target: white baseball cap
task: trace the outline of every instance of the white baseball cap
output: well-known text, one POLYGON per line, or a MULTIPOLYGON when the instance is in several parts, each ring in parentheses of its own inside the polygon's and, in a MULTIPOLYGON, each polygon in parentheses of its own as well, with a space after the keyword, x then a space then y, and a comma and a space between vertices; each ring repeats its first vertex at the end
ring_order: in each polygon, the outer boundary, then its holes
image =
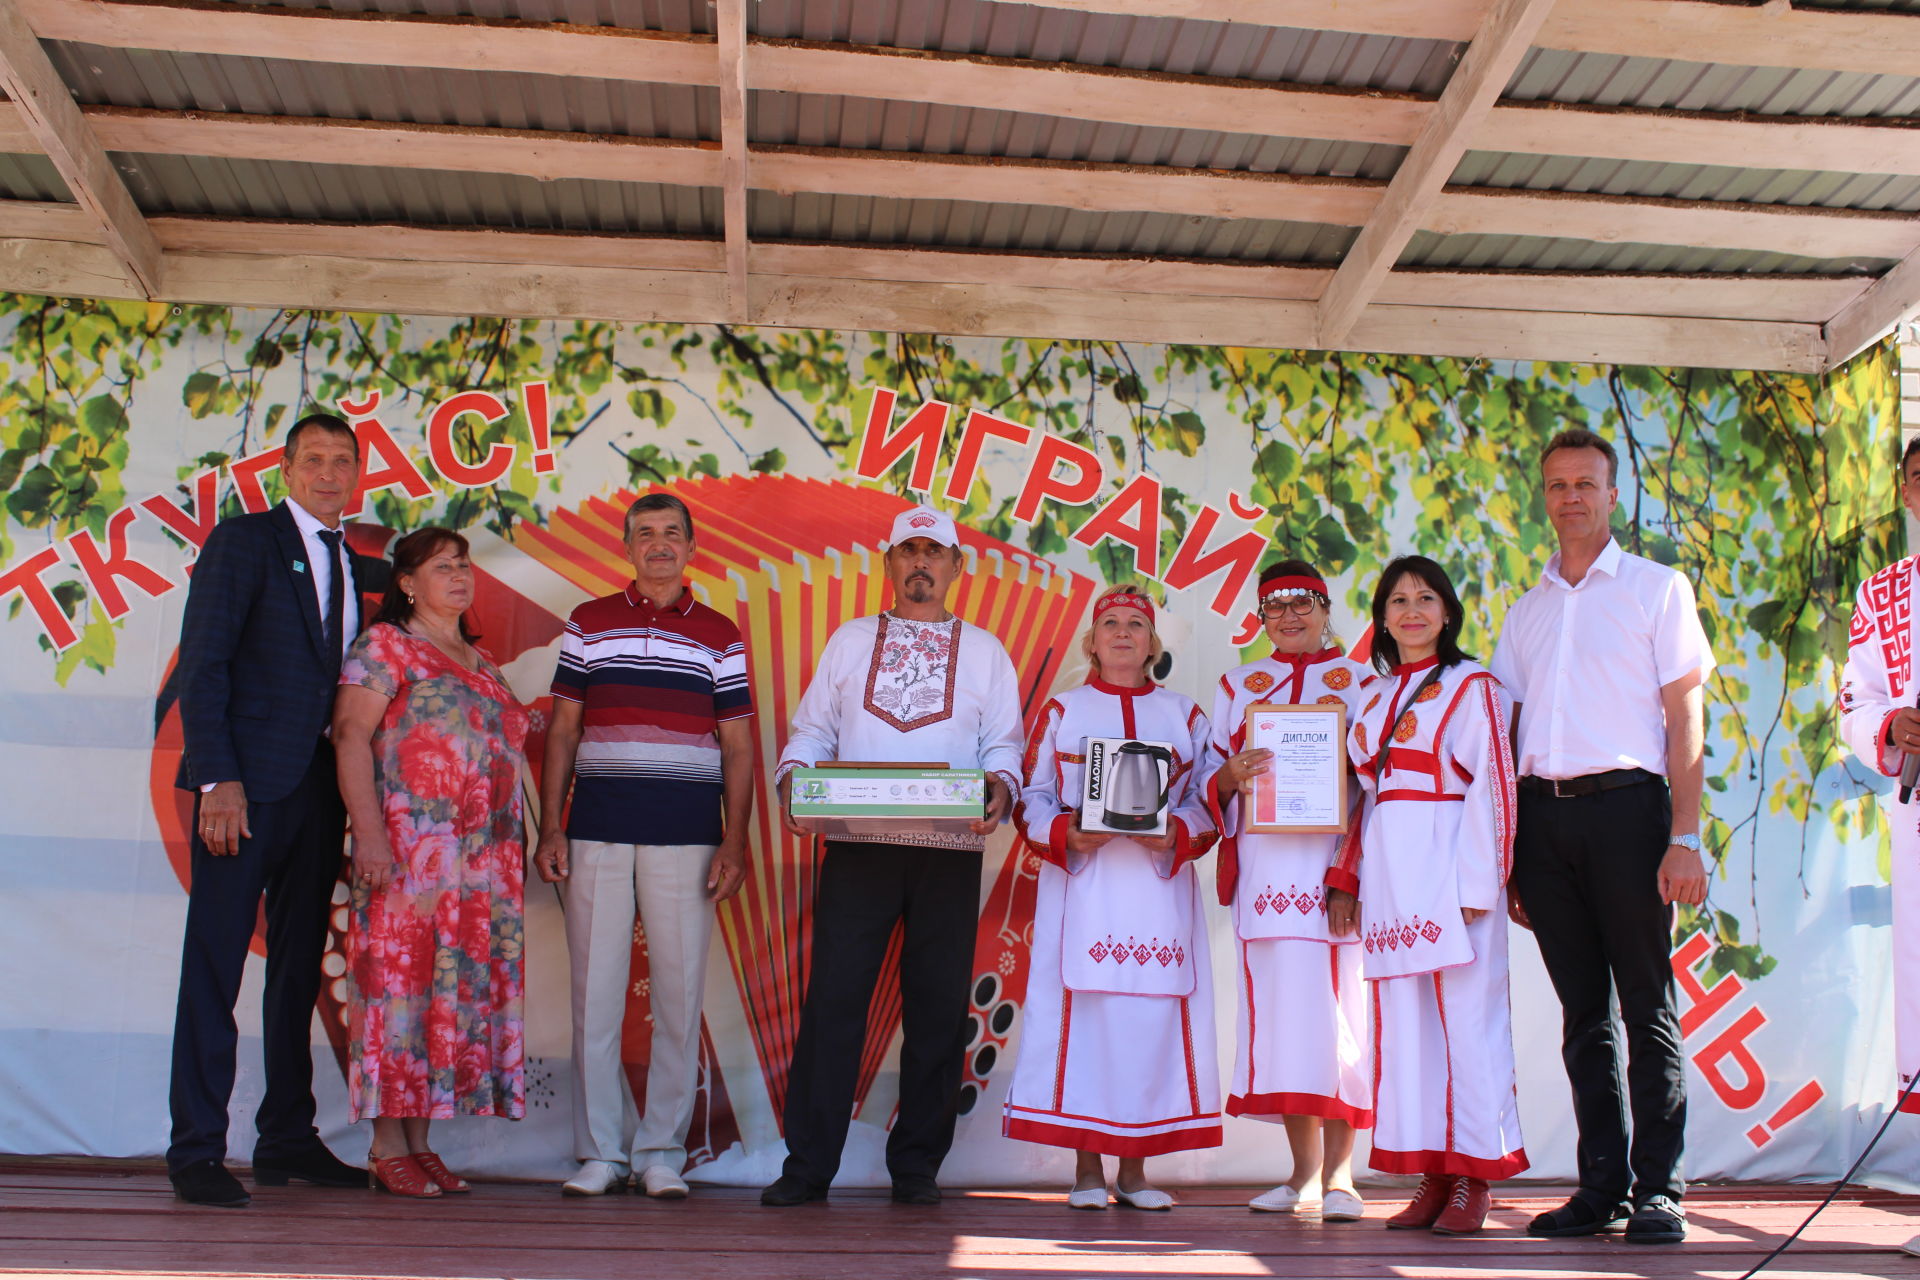
POLYGON ((902 512, 895 518, 888 541, 890 548, 914 537, 923 537, 946 546, 958 548, 960 543, 956 526, 951 516, 930 506, 921 505, 902 512))

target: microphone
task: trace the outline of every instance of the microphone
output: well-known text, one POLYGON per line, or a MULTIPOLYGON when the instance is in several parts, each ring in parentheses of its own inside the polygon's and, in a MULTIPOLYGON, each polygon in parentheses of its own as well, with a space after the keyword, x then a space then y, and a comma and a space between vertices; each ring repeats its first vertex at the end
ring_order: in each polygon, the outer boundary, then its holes
MULTIPOLYGON (((1900 774, 1899 801, 1903 805, 1910 802, 1916 786, 1916 782, 1920 780, 1920 752, 1908 751, 1903 754, 1903 761, 1900 774)), ((1916 707, 1920 709, 1920 698, 1916 699, 1916 707)))

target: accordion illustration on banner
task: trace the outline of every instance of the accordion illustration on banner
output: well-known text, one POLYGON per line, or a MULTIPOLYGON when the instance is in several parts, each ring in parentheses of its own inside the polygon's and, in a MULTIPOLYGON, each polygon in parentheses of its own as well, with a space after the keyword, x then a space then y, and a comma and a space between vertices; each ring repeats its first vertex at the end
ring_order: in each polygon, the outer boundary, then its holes
MULTIPOLYGON (((688 577, 697 598, 737 621, 746 643, 760 759, 746 886, 720 909, 720 926, 774 1112, 781 1114, 805 986, 819 842, 793 836, 782 828, 769 775, 786 740, 791 714, 835 627, 886 607, 889 593, 879 542, 908 501, 882 491, 794 477, 757 476, 685 481, 669 487, 693 512, 698 538, 688 577)), ((1042 705, 1070 652, 1095 584, 1019 549, 963 528, 960 533, 970 564, 950 599, 956 614, 1001 638, 1020 678, 1023 720, 1042 705)), ((977 935, 971 1035, 960 1107, 971 1111, 1001 1057, 1024 996, 1038 862, 1017 839, 992 879, 977 935)), ((516 544, 530 555, 596 596, 618 590, 632 577, 620 536, 625 509, 637 494, 621 493, 555 513, 544 530, 521 525, 516 544)), ((856 1097, 861 1108, 900 1025, 897 930, 872 1005, 856 1097)))

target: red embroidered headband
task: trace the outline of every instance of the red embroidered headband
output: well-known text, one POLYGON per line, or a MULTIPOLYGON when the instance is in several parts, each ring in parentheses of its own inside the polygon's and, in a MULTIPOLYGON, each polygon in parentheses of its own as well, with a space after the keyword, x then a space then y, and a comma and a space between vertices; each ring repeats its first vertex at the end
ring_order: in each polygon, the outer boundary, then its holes
POLYGON ((1105 613, 1113 609, 1128 608, 1141 611, 1151 623, 1155 619, 1154 607, 1150 599, 1141 593, 1125 589, 1119 589, 1100 597, 1095 604, 1092 617, 1095 622, 1105 613))

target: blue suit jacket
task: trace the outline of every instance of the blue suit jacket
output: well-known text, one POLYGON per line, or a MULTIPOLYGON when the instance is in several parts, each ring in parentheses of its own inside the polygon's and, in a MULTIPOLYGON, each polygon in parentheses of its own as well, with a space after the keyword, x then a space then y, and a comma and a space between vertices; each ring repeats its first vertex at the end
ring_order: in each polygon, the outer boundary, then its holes
MULTIPOLYGON (((270 802, 285 798, 304 777, 331 714, 341 660, 325 651, 309 552, 290 513, 282 503, 268 511, 231 518, 216 525, 195 562, 184 615, 175 685, 178 691, 185 746, 176 785, 191 790, 219 781, 241 780, 251 802, 270 802)), ((355 592, 384 587, 384 562, 351 554, 355 592)))

